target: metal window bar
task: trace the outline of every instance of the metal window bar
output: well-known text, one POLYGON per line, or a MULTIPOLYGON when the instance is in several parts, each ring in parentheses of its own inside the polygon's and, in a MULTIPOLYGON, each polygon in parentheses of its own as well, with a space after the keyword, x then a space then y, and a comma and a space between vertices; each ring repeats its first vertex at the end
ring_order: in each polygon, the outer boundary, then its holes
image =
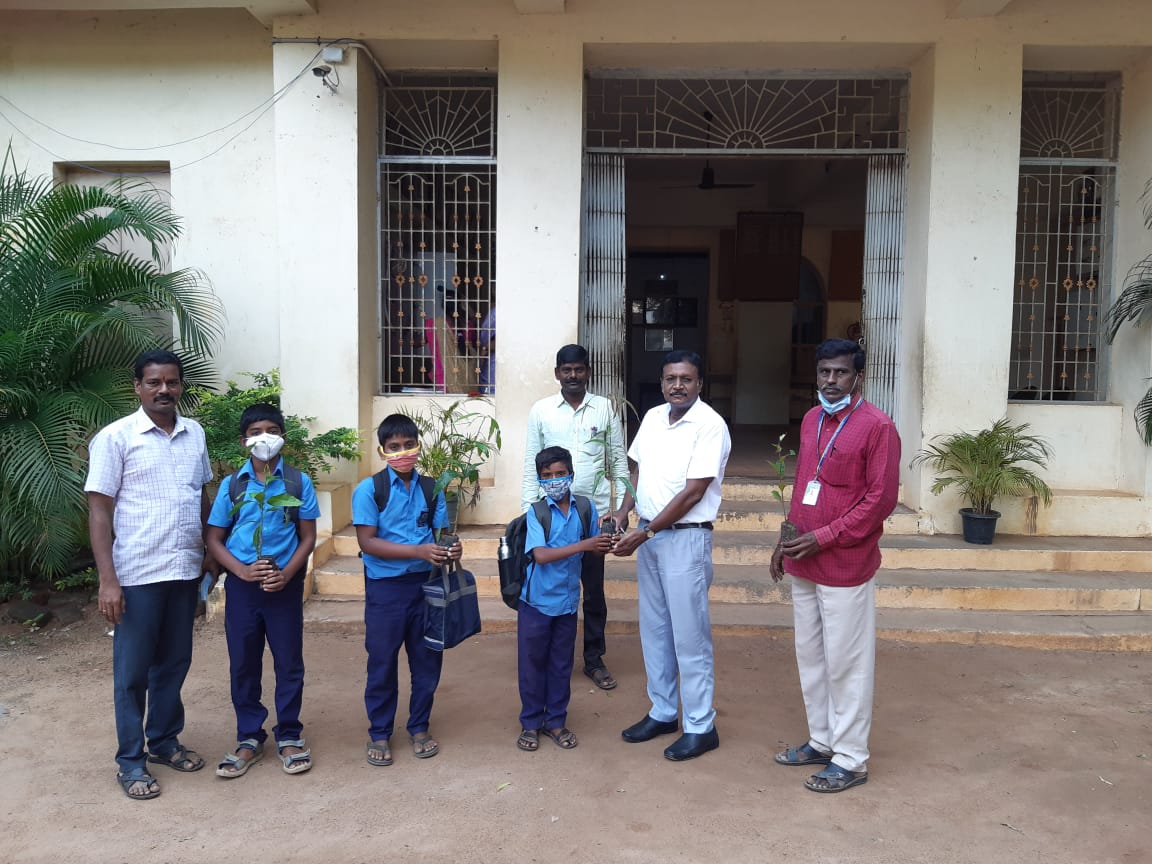
POLYGON ((1111 281, 1111 216, 1114 198, 1115 167, 1109 166, 1084 167, 1058 164, 1050 165, 1022 165, 1020 177, 1012 348, 1009 383, 1009 399, 1052 401, 1099 401, 1106 398, 1106 383, 1099 354, 1099 320, 1111 281))
POLYGON ((622 405, 625 398, 625 270, 626 258, 625 225, 625 181, 623 156, 608 154, 586 154, 584 160, 582 196, 583 200, 579 339, 588 350, 595 377, 595 390, 619 406, 621 416, 627 414, 622 405))
POLYGON ((381 338, 383 349, 383 388, 385 392, 492 393, 494 389, 490 354, 495 330, 488 312, 494 307, 495 287, 495 165, 411 164, 384 163, 380 165, 382 197, 382 283, 381 338))
POLYGON ((863 272, 863 327, 867 357, 867 373, 865 377, 865 394, 869 401, 894 418, 898 407, 901 344, 900 340, 904 258, 904 218, 906 203, 906 161, 903 155, 882 155, 869 158, 866 209, 863 272))
POLYGON ((378 194, 380 237, 379 351, 381 392, 485 394, 494 392, 494 371, 491 354, 494 348, 495 248, 495 90, 492 86, 434 86, 414 85, 388 87, 382 92, 378 194))

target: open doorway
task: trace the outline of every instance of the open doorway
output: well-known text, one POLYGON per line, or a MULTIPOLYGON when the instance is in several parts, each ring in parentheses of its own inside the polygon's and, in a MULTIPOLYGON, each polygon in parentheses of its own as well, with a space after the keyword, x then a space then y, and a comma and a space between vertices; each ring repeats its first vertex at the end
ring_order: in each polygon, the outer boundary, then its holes
POLYGON ((660 402, 658 380, 660 359, 672 347, 699 351, 706 360, 705 399, 729 422, 733 437, 732 476, 769 477, 771 445, 782 432, 788 435, 787 446, 797 446, 799 420, 814 401, 814 346, 827 337, 855 338, 861 321, 865 218, 868 176, 868 157, 810 157, 722 154, 710 157, 653 155, 625 156, 625 214, 627 239, 625 356, 627 398, 641 412, 660 402))

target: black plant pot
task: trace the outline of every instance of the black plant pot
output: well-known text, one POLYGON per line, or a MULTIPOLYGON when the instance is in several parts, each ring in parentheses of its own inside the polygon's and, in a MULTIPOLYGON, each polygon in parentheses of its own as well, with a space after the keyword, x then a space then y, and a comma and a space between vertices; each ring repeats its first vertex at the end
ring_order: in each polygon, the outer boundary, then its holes
POLYGON ((1001 514, 997 511, 990 511, 986 513, 979 513, 970 508, 962 508, 960 512, 963 525, 963 537, 966 543, 985 545, 990 545, 995 535, 996 524, 1001 514))

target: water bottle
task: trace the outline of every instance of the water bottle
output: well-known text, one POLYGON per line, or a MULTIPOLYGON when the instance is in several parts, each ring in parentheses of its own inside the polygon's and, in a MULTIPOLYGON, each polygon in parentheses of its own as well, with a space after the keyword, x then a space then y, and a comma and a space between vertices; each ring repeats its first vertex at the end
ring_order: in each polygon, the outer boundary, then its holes
POLYGON ((498 552, 498 560, 504 561, 509 559, 511 555, 511 551, 509 545, 505 536, 501 536, 499 541, 498 552))

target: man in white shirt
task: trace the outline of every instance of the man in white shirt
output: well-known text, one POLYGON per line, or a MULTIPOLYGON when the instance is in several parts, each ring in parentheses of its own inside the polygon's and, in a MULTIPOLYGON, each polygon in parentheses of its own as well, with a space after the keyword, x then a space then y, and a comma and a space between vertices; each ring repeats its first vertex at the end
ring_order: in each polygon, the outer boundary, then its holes
POLYGON ((644 719, 622 731, 623 739, 636 744, 678 731, 677 713, 683 705, 683 735, 663 752, 672 762, 695 758, 719 746, 715 723, 713 658, 708 593, 713 578, 712 529, 721 501, 721 487, 732 443, 724 420, 699 398, 703 382, 703 361, 694 351, 674 350, 665 356, 660 386, 666 403, 647 412, 627 454, 637 467, 632 479, 637 495, 626 494, 616 520, 624 522, 634 503, 639 517, 638 527, 617 541, 614 554, 624 556, 638 550, 637 567, 641 640, 652 708, 644 719))
POLYGON ((181 359, 169 351, 148 351, 136 358, 134 387, 141 404, 138 411, 101 429, 91 442, 89 472, 85 486, 88 497, 90 538, 99 576, 98 606, 102 615, 115 628, 113 646, 114 701, 118 743, 118 782, 129 799, 144 800, 160 795, 160 788, 145 763, 161 764, 185 773, 202 769, 204 759, 178 742, 185 720, 180 692, 191 662, 193 625, 201 573, 216 566, 205 560, 203 534, 210 503, 203 486, 212 478, 203 429, 195 422, 176 413, 183 386, 181 359))
MULTIPOLYGON (((608 399, 589 393, 587 389, 591 372, 587 349, 572 343, 561 348, 556 357, 555 376, 561 392, 537 401, 529 411, 522 488, 522 508, 525 512, 542 496, 534 458, 545 447, 560 446, 571 452, 574 462, 571 492, 591 498, 598 513, 612 514, 614 506, 623 501, 628 466, 620 418, 608 399)), ((584 672, 600 689, 611 690, 618 684, 604 664, 607 607, 604 591, 604 558, 598 555, 584 555, 581 569, 584 627, 584 672)))

